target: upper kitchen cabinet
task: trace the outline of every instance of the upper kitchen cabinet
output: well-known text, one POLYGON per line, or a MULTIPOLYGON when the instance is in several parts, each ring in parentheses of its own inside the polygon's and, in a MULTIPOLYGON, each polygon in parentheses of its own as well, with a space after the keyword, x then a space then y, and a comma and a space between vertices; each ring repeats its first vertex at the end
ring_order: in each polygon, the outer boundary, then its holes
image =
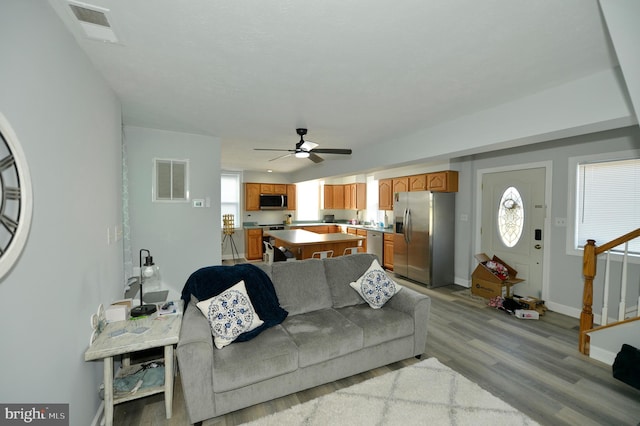
POLYGON ((346 209, 359 210, 366 209, 366 184, 362 183, 355 183, 351 184, 344 185, 344 208, 346 209))
POLYGON ((291 210, 295 210, 296 206, 296 188, 295 184, 254 183, 244 183, 245 193, 245 211, 260 211, 260 194, 277 195, 287 195, 287 209, 291 210))
POLYGON ((449 170, 450 171, 444 171, 433 173, 427 173, 427 190, 435 192, 458 192, 458 172, 449 170))
POLYGON ((427 175, 423 174, 419 174, 421 175, 417 175, 409 176, 409 191, 423 191, 427 190, 427 175))
POLYGON ((279 184, 264 183, 260 184, 260 193, 262 194, 266 194, 285 195, 287 192, 287 185, 285 184, 279 184))
POLYGON ((344 185, 330 185, 324 184, 324 209, 345 209, 344 202, 344 185))
POLYGON ((379 189, 378 193, 379 195, 379 202, 378 202, 380 210, 393 210, 393 196, 392 179, 380 179, 378 183, 379 189))
POLYGON ((260 198, 261 184, 255 183, 245 183, 245 211, 256 211, 260 210, 259 205, 260 198))
POLYGON ((403 192, 408 192, 409 190, 409 177, 401 177, 399 178, 393 178, 392 181, 393 190, 392 193, 403 192))
POLYGON ((287 208, 290 210, 296 210, 296 185, 294 184, 287 184, 286 186, 287 204, 287 208))

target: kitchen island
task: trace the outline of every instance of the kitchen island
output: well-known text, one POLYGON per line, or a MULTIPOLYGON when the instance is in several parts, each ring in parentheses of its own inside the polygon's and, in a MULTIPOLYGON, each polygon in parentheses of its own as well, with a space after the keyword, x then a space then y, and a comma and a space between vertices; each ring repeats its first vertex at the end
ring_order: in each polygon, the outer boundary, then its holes
POLYGON ((365 237, 351 234, 337 233, 320 234, 304 230, 297 229, 295 230, 272 230, 264 231, 264 234, 275 239, 275 247, 285 247, 291 251, 298 260, 311 258, 314 252, 333 250, 333 256, 341 256, 346 248, 353 247, 360 247, 365 237))

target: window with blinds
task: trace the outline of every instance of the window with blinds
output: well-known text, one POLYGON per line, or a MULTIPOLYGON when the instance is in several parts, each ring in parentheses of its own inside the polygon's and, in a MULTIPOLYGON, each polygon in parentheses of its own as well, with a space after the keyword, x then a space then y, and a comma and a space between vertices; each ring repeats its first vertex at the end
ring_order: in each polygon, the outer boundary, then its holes
MULTIPOLYGON (((640 227, 640 158, 622 160, 579 163, 577 167, 576 192, 575 247, 583 248, 588 238, 596 241, 596 245, 601 245, 640 227)), ((640 241, 636 239, 629 243, 629 254, 640 255, 640 241)), ((623 251, 625 246, 621 246, 612 251, 623 251)))
POLYGON ((234 218, 234 226, 238 227, 241 222, 240 211, 240 206, 241 196, 240 192, 241 172, 223 172, 221 176, 221 224, 224 228, 222 217, 226 214, 231 214, 234 218))

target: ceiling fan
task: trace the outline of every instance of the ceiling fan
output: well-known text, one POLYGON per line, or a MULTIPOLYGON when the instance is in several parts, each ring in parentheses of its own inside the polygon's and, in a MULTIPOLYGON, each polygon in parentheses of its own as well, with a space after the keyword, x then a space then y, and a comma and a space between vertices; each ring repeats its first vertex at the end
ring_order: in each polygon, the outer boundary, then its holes
POLYGON ((285 151, 289 153, 275 158, 268 161, 273 161, 278 159, 287 157, 293 155, 298 158, 308 158, 315 163, 319 163, 325 160, 317 154, 341 154, 350 155, 353 151, 349 149, 315 148, 319 145, 313 142, 304 140, 303 136, 307 134, 307 129, 303 128, 299 128, 295 131, 300 137, 300 141, 298 142, 293 150, 279 149, 256 148, 253 150, 268 151, 285 151))

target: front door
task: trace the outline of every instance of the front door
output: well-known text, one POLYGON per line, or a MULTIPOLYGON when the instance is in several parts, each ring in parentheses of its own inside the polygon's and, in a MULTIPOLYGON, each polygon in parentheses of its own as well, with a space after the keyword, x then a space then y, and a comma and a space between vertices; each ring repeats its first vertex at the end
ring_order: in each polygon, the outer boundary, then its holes
POLYGON ((517 277, 526 280, 514 286, 513 295, 541 297, 543 279, 544 225, 546 209, 545 204, 545 168, 532 168, 528 169, 483 174, 482 183, 482 214, 481 245, 482 251, 490 257, 495 255, 514 268, 517 272, 517 277))

